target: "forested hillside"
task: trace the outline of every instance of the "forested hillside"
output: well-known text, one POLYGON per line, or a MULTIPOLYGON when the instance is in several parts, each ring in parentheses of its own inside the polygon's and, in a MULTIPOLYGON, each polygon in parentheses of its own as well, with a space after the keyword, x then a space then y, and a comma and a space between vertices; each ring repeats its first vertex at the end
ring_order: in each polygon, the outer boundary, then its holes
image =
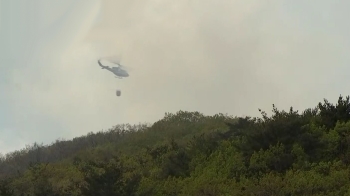
POLYGON ((344 98, 340 96, 337 103, 333 104, 325 100, 312 107, 301 112, 295 110, 291 107, 289 111, 278 110, 273 104, 271 117, 261 110, 261 117, 234 117, 222 114, 206 116, 198 112, 188 112, 180 111, 175 114, 167 114, 160 120, 151 125, 146 124, 134 125, 118 125, 107 131, 93 133, 68 141, 56 141, 50 145, 44 146, 36 143, 24 149, 2 156, 0 163, 0 195, 36 195, 40 196, 77 195, 97 196, 118 195, 128 196, 137 195, 141 196, 152 195, 196 195, 200 196, 233 195, 264 195, 268 196, 279 195, 350 195, 350 106, 349 97, 344 98))

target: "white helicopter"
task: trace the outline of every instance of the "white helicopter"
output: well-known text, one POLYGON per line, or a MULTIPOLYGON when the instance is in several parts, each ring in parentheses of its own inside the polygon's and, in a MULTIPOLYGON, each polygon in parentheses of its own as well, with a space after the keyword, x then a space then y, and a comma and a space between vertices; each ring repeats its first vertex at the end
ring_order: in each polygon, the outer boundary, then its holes
POLYGON ((118 65, 118 67, 114 67, 110 68, 111 67, 102 65, 101 60, 100 58, 98 61, 98 63, 101 67, 101 69, 108 69, 106 70, 113 72, 111 73, 115 74, 115 77, 121 79, 124 77, 128 77, 129 75, 128 73, 119 62, 111 61, 110 62, 118 65))

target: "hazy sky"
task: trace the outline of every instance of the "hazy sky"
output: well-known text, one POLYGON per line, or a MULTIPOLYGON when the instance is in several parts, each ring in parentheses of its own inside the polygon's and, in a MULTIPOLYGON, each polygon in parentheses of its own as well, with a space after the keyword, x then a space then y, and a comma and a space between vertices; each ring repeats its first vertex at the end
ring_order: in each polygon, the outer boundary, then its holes
POLYGON ((258 107, 270 113, 273 104, 283 110, 292 106, 299 110, 314 106, 325 98, 334 103, 340 94, 348 95, 350 63, 349 46, 350 25, 348 9, 350 2, 321 0, 317 1, 255 0, 179 0, 175 1, 165 0, 108 0, 54 0, 0 1, 0 152, 4 153, 21 148, 36 141, 46 144, 60 138, 68 139, 88 133, 108 129, 117 124, 147 122, 152 123, 162 118, 165 112, 198 111, 208 115, 219 113, 241 116, 245 115, 258 116, 258 107), (121 63, 131 68, 130 77, 122 80, 117 79, 109 72, 98 67, 97 62, 99 56, 121 55, 121 63), (123 94, 118 98, 115 93, 119 88, 123 94))

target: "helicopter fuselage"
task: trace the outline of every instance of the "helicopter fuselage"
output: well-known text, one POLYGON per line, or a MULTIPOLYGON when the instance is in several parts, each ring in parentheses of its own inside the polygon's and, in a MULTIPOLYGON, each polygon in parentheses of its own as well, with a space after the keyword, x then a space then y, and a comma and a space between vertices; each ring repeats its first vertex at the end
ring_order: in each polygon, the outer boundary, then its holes
POLYGON ((114 67, 110 68, 109 66, 103 66, 98 60, 98 62, 101 67, 101 69, 105 69, 111 72, 117 76, 119 78, 126 77, 130 76, 129 75, 126 71, 119 67, 114 67))
POLYGON ((129 75, 127 72, 119 67, 115 67, 109 68, 110 67, 106 68, 104 68, 110 71, 116 75, 116 76, 123 77, 128 77, 129 75))

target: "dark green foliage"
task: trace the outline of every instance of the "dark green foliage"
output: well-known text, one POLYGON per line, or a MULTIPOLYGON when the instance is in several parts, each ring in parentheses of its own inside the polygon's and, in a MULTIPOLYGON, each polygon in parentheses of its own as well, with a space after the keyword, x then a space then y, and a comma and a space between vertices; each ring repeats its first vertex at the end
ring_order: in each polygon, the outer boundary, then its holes
POLYGON ((14 192, 9 185, 10 185, 10 183, 12 179, 4 179, 0 181, 0 196, 11 196, 15 193, 14 192))
POLYGON ((321 121, 320 124, 325 126, 326 128, 330 129, 334 128, 334 127, 338 121, 343 122, 347 122, 350 118, 350 103, 349 96, 345 97, 347 98, 345 99, 340 95, 337 103, 334 107, 334 105, 330 103, 325 99, 323 104, 319 103, 318 107, 320 111, 320 117, 321 121))
POLYGON ((239 195, 243 196, 248 195, 350 195, 350 105, 349 98, 340 96, 336 105, 329 103, 326 99, 316 107, 299 112, 290 107, 289 111, 280 111, 273 104, 271 116, 260 110, 262 117, 246 117, 236 118, 221 114, 206 116, 198 112, 190 112, 180 111, 175 114, 166 113, 164 118, 151 125, 119 125, 108 131, 89 134, 69 141, 57 141, 51 145, 45 146, 35 143, 25 149, 11 153, 0 159, 0 196, 15 195, 123 195, 137 196, 160 195, 178 195, 182 196, 193 195, 239 195))
POLYGON ((91 195, 92 196, 116 195, 123 195, 123 182, 122 169, 119 161, 114 158, 107 161, 102 160, 100 161, 98 160, 94 161, 82 162, 79 168, 84 175, 84 179, 87 183, 87 187, 82 189, 82 193, 87 196, 91 195))

